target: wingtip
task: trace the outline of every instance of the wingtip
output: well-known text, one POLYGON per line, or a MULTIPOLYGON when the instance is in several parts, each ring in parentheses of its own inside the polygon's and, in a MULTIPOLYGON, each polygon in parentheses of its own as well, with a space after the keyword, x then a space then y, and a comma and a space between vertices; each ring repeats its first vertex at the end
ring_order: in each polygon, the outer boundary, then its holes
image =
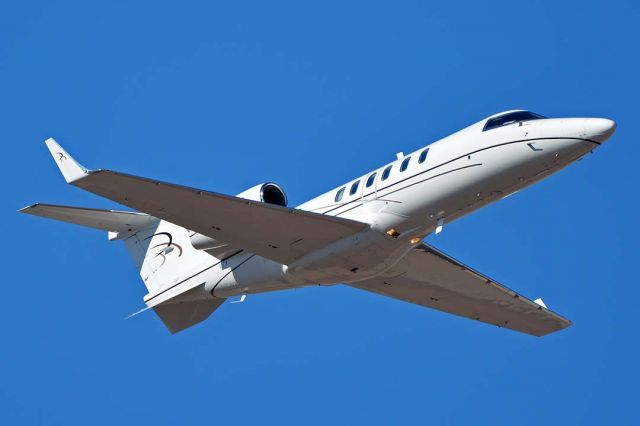
POLYGON ((28 213, 28 211, 33 209, 37 207, 39 204, 40 203, 36 203, 29 205, 17 210, 18 213, 28 213))
POLYGON ((45 142, 46 145, 64 177, 67 183, 72 183, 85 176, 88 172, 86 168, 82 166, 52 138, 48 138, 45 142))

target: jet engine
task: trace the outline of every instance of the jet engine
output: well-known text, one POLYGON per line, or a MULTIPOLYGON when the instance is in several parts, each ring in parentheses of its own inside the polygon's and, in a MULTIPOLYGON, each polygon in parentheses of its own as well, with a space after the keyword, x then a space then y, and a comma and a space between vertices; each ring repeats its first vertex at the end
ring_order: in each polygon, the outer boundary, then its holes
POLYGON ((269 182, 260 184, 248 189, 236 196, 238 197, 261 202, 283 206, 287 206, 287 199, 286 195, 280 186, 274 183, 269 182))

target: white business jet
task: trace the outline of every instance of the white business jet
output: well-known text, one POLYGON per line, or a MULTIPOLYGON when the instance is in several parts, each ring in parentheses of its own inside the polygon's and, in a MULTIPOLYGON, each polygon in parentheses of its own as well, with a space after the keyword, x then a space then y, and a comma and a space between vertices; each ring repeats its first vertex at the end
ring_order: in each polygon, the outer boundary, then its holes
POLYGON ((248 294, 338 283, 540 337, 568 327, 572 322, 546 308, 541 298, 532 301, 423 242, 428 235, 441 232, 443 226, 487 204, 503 198, 562 169, 601 145, 616 130, 614 121, 597 118, 547 118, 528 111, 514 110, 491 116, 456 133, 409 154, 398 153, 395 160, 294 208, 288 207, 285 192, 275 183, 259 184, 235 196, 226 195, 106 170, 89 170, 81 166, 51 138, 45 142, 68 183, 137 210, 132 212, 36 204, 19 211, 108 231, 109 240, 122 240, 136 263, 149 294, 144 297, 145 309, 152 308, 173 334, 204 320, 229 297, 243 302, 248 294))

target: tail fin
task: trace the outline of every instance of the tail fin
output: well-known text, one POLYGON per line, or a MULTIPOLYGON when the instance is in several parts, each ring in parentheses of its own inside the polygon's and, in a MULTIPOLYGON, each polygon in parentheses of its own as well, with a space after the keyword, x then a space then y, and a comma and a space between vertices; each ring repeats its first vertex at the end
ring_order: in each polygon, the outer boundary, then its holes
POLYGON ((223 303, 224 299, 213 299, 209 293, 204 291, 202 280, 193 279, 196 274, 217 264, 217 260, 204 252, 193 248, 190 241, 189 231, 184 228, 143 213, 62 206, 46 204, 34 204, 18 211, 20 212, 81 225, 109 232, 109 240, 122 240, 138 268, 148 292, 144 299, 148 307, 152 307, 170 331, 175 333, 204 320, 219 306, 223 303))

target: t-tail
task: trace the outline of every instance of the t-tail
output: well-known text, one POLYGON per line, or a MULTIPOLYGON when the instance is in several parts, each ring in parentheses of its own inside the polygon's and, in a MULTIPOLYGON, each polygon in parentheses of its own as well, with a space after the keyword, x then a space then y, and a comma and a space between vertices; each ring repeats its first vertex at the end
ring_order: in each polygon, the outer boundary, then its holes
MULTIPOLYGON (((225 299, 215 298, 204 290, 207 272, 220 263, 218 259, 200 250, 195 249, 190 240, 190 231, 184 228, 144 213, 86 208, 45 204, 36 204, 20 209, 20 212, 84 226, 108 232, 108 240, 119 240, 123 242, 139 271, 148 293, 143 299, 148 308, 152 308, 171 332, 175 333, 206 319, 225 299)), ((78 164, 52 139, 48 139, 46 143, 66 180, 70 183, 89 172, 78 164)))

